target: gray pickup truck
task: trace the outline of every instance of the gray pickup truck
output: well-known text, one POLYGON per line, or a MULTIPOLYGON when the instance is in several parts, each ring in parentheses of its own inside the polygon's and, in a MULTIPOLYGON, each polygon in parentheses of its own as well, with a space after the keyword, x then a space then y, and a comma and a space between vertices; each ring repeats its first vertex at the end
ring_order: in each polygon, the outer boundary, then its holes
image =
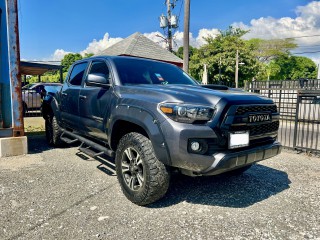
POLYGON ((224 86, 200 85, 181 69, 171 64, 139 58, 99 56, 78 61, 72 65, 61 90, 54 94, 47 95, 44 100, 42 110, 45 121, 47 142, 54 146, 77 142, 81 143, 79 150, 92 157, 106 155, 115 160, 117 178, 126 197, 135 204, 144 205, 152 203, 164 196, 168 189, 172 170, 191 176, 201 176, 214 175, 226 172, 233 174, 240 174, 257 162, 275 156, 281 152, 281 144, 276 141, 279 124, 279 114, 273 101, 259 95, 236 90, 224 86))

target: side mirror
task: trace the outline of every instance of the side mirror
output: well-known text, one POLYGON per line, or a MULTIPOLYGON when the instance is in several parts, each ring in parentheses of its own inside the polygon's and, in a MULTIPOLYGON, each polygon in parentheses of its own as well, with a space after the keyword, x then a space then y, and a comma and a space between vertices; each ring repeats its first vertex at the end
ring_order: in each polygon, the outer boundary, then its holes
POLYGON ((93 74, 88 74, 87 78, 85 82, 87 86, 89 86, 104 87, 109 86, 110 82, 109 81, 109 77, 104 74, 99 73, 95 73, 93 74))

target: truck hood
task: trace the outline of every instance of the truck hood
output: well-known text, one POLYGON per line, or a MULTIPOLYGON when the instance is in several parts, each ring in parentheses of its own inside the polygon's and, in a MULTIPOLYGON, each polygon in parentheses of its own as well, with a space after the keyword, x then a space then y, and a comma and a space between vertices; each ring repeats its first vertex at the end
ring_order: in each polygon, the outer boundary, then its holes
POLYGON ((171 102, 176 102, 197 104, 204 105, 215 105, 222 100, 228 102, 228 104, 271 104, 274 102, 272 100, 257 94, 251 93, 246 92, 233 89, 223 90, 214 90, 205 88, 199 85, 151 85, 145 85, 123 86, 116 87, 116 91, 122 98, 127 100, 132 99, 145 101, 150 103, 171 102))

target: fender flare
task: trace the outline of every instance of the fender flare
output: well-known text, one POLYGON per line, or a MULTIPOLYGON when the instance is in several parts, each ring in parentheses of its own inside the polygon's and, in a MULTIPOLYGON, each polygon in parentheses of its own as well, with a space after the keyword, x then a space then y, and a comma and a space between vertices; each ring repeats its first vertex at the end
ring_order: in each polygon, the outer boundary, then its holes
POLYGON ((59 123, 61 119, 60 115, 60 111, 59 106, 57 99, 53 96, 51 95, 47 95, 43 100, 42 107, 42 112, 43 118, 45 118, 49 115, 51 115, 53 114, 56 118, 59 123))
POLYGON ((153 146, 156 157, 162 162, 167 165, 171 165, 171 161, 169 152, 168 147, 158 121, 155 115, 151 112, 147 110, 137 106, 132 106, 123 104, 117 106, 112 114, 110 119, 110 123, 108 128, 109 144, 111 147, 112 138, 114 131, 114 127, 117 121, 124 121, 132 123, 144 129, 148 136, 153 146))

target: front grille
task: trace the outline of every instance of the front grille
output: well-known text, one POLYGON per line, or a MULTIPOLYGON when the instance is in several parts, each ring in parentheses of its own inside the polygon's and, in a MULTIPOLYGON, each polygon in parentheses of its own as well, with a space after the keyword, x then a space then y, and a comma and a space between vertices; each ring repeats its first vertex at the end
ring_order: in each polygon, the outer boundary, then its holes
POLYGON ((276 113, 277 111, 277 106, 275 105, 251 105, 249 106, 239 106, 236 111, 236 115, 242 115, 249 112, 267 112, 276 113))
POLYGON ((264 134, 278 131, 279 125, 279 121, 274 121, 276 122, 266 123, 268 124, 253 125, 249 126, 249 125, 236 126, 232 126, 230 130, 233 131, 245 131, 249 130, 250 132, 250 136, 255 136, 264 134))

